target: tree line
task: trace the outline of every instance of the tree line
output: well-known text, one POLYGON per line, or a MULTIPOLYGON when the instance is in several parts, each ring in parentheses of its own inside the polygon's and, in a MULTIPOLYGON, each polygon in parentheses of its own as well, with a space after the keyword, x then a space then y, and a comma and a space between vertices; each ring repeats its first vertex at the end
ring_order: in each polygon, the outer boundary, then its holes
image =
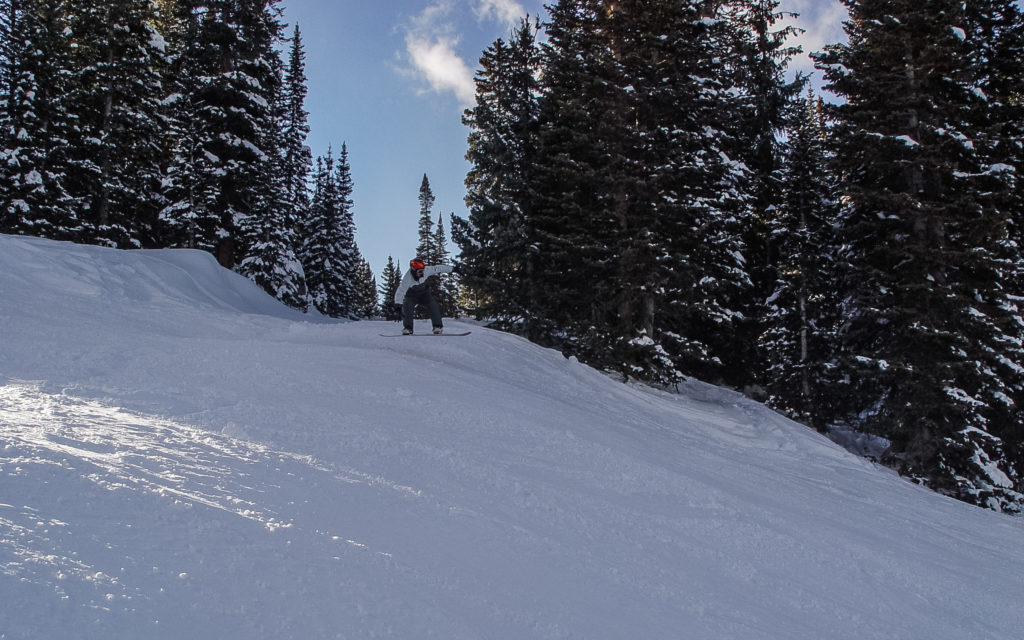
POLYGON ((807 89, 806 78, 789 74, 794 29, 776 0, 560 0, 547 7, 544 43, 538 43, 539 22, 528 19, 484 51, 476 78, 476 104, 464 113, 469 132, 468 219, 453 219, 463 281, 478 316, 623 377, 672 386, 689 376, 738 388, 795 418, 823 430, 839 424, 889 440, 883 460, 908 477, 958 499, 1012 513, 1024 507, 1024 333, 1021 246, 1022 198, 1024 19, 1012 0, 937 0, 930 2, 846 0, 848 41, 812 55, 837 103, 824 103, 807 89))
POLYGON ((185 247, 210 251, 223 266, 238 271, 289 306, 337 317, 360 318, 378 314, 376 280, 355 242, 351 171, 346 147, 313 160, 306 142, 309 133, 304 51, 299 26, 286 38, 278 0, 0 0, 0 231, 123 248, 185 247))

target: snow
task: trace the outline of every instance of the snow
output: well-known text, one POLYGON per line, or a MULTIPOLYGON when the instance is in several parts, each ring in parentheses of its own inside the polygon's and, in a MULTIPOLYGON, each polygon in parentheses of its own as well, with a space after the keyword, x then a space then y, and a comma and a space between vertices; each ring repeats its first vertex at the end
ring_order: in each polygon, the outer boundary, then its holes
POLYGON ((1024 521, 960 503, 923 489, 734 393, 691 381, 674 394, 625 385, 519 338, 449 319, 449 330, 472 329, 472 336, 447 340, 379 339, 392 323, 344 323, 290 311, 203 253, 187 250, 123 251, 0 235, 0 638, 178 639, 443 638, 449 639, 652 638, 708 640, 925 638, 1011 640, 1021 634, 1024 521))

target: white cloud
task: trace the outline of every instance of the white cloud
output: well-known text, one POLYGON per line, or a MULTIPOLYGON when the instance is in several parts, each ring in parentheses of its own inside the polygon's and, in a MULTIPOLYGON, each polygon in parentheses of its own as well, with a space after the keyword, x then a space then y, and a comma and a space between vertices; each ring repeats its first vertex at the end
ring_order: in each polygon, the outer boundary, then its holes
POLYGON ((452 93, 463 107, 473 104, 475 96, 474 71, 457 53, 459 39, 453 35, 456 31, 456 12, 460 9, 454 0, 435 0, 406 25, 405 52, 406 63, 412 67, 405 70, 407 74, 429 85, 430 89, 439 94, 452 93))
POLYGON ((406 39, 406 49, 411 63, 418 76, 427 81, 432 89, 438 93, 452 92, 462 105, 471 105, 475 98, 474 72, 455 52, 456 40, 450 37, 438 36, 423 38, 411 32, 406 39))
POLYGON ((519 0, 434 0, 421 12, 412 18, 405 27, 406 33, 404 59, 407 66, 404 73, 426 83, 432 91, 439 94, 452 93, 462 106, 470 106, 474 103, 476 89, 473 69, 458 53, 459 38, 455 35, 458 31, 458 24, 473 12, 479 22, 497 22, 507 26, 525 16, 526 12, 519 0))
POLYGON ((493 15, 496 20, 506 23, 513 23, 525 16, 526 12, 522 5, 515 0, 479 0, 478 5, 475 11, 479 19, 483 20, 487 19, 493 15))

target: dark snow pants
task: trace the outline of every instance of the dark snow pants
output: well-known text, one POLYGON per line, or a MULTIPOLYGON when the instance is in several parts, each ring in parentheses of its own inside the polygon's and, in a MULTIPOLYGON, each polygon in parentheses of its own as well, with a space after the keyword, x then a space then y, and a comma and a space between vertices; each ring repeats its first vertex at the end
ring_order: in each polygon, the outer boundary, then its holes
POLYGON ((404 298, 402 307, 403 323, 404 327, 412 332, 416 306, 425 306, 429 312, 433 328, 438 328, 443 327, 440 307, 427 288, 420 291, 409 290, 404 298))

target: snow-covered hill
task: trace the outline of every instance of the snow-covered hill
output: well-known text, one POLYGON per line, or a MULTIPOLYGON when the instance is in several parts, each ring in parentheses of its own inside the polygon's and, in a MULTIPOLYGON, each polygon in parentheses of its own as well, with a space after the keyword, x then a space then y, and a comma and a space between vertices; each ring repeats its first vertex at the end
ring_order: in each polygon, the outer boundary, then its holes
POLYGON ((341 323, 290 312, 198 251, 114 251, 0 235, 0 638, 318 639, 345 638, 543 639, 1019 639, 1024 627, 1024 520, 973 508, 919 488, 731 392, 692 382, 676 396, 625 385, 515 337, 449 321, 449 329, 472 328, 469 338, 379 338, 397 327, 389 323, 341 323))

